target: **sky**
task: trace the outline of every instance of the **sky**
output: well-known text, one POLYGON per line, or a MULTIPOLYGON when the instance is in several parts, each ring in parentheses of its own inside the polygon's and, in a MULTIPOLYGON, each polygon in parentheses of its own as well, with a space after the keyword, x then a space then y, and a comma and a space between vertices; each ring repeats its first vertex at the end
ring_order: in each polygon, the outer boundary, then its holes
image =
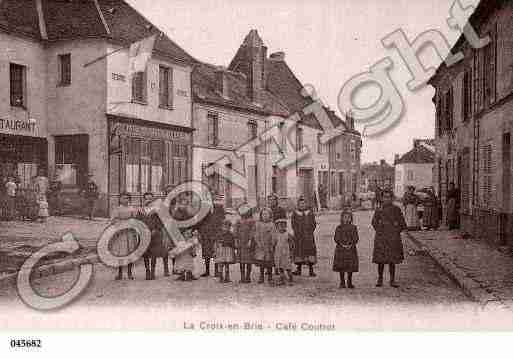
MULTIPOLYGON (((390 57, 394 65, 391 76, 405 102, 405 112, 398 126, 376 138, 363 137, 362 163, 386 159, 389 163, 393 162, 394 154, 404 154, 411 149, 414 138, 425 138, 434 137, 434 106, 432 100, 434 89, 428 85, 414 92, 409 91, 406 84, 411 78, 406 66, 396 50, 384 48, 380 39, 401 28, 411 42, 424 31, 439 30, 452 46, 460 34, 446 25, 453 0, 216 0, 126 0, 190 54, 199 60, 218 65, 228 66, 247 33, 256 28, 268 49, 268 54, 279 51, 285 52, 287 63, 301 82, 313 85, 324 103, 339 113, 337 102, 338 96, 344 83, 357 74, 368 71, 369 67, 386 57, 390 57)), ((439 65, 440 60, 434 49, 427 47, 420 55, 426 67, 439 65)), ((362 91, 358 101, 370 106, 378 97, 378 91, 362 91)), ((478 0, 460 0, 464 6, 477 5, 478 0)))

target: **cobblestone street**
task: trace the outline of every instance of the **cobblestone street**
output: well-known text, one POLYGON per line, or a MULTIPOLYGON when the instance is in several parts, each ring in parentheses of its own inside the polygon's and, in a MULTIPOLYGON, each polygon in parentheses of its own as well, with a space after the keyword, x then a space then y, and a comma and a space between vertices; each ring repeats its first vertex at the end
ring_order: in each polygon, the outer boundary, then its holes
MULTIPOLYGON (((490 309, 483 309, 468 299, 463 293, 430 258, 416 253, 406 240, 406 261, 399 268, 399 289, 387 287, 375 288, 376 268, 371 261, 373 231, 370 227, 371 212, 357 212, 356 219, 360 234, 359 252, 360 260, 360 273, 355 274, 356 290, 338 289, 338 275, 331 270, 334 245, 332 236, 339 217, 335 214, 318 217, 317 243, 319 254, 316 278, 298 277, 292 287, 277 287, 256 284, 257 272, 253 271, 253 284, 238 284, 239 274, 237 265, 232 265, 232 284, 220 284, 213 278, 204 278, 191 282, 180 282, 162 276, 162 267, 157 266, 158 279, 154 281, 144 281, 144 267, 140 262, 135 269, 136 281, 114 281, 114 270, 99 264, 95 265, 95 275, 89 287, 77 301, 61 310, 53 313, 40 313, 26 307, 18 298, 15 288, 3 288, 0 292, 2 312, 0 320, 4 328, 33 325, 35 317, 41 327, 61 328, 68 327, 116 328, 125 325, 135 328, 136 321, 145 328, 182 329, 184 320, 220 321, 232 318, 244 318, 250 321, 267 321, 271 327, 278 321, 292 318, 335 324, 337 328, 432 329, 468 328, 479 323, 479 328, 511 325, 511 320, 491 314, 490 309)), ((63 291, 73 283, 77 275, 77 270, 37 280, 37 290, 44 295, 54 295, 63 291)))

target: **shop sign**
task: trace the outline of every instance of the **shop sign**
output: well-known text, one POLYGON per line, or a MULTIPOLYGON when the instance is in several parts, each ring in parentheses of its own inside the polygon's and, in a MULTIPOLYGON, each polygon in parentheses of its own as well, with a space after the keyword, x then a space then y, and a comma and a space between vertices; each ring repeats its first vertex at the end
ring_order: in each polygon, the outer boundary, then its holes
POLYGON ((35 122, 27 120, 14 120, 0 119, 0 130, 16 133, 23 132, 27 132, 33 134, 35 133, 35 126, 36 126, 35 122))
POLYGON ((131 137, 138 137, 156 139, 161 139, 175 141, 186 141, 190 139, 190 134, 186 132, 175 130, 166 129, 155 127, 147 127, 133 124, 123 123, 115 123, 112 127, 112 135, 121 135, 131 137))

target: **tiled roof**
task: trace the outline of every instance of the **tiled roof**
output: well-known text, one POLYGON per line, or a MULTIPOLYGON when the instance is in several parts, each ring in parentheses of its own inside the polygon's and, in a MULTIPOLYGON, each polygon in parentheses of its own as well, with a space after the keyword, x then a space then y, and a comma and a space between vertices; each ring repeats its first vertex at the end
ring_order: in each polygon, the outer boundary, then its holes
MULTIPOLYGON (((160 30, 153 25, 138 12, 123 0, 98 0, 99 9, 94 0, 41 0, 42 20, 46 29, 47 39, 42 39, 39 21, 39 17, 35 0, 1 0, 0 5, 0 29, 10 32, 31 37, 37 40, 57 41, 75 39, 95 37, 102 37, 110 39, 123 45, 129 44, 155 34, 160 34, 160 30)), ((159 37, 155 45, 155 52, 172 60, 182 63, 191 63, 195 60, 166 35, 159 37)))
MULTIPOLYGON (((156 27, 137 11, 129 5, 124 0, 98 0, 100 8, 110 31, 111 38, 126 43, 131 43, 161 32, 156 27)), ((163 55, 171 58, 180 62, 190 63, 194 61, 193 57, 184 50, 167 36, 165 35, 157 39, 155 46, 155 51, 163 55)))
POLYGON ((267 60, 265 65, 266 67, 266 88, 283 101, 292 113, 298 113, 305 125, 318 129, 323 129, 313 114, 304 115, 302 110, 314 101, 309 97, 305 97, 300 94, 303 86, 286 63, 285 61, 267 60))
POLYGON ((267 115, 271 114, 279 116, 287 117, 290 113, 284 104, 272 94, 267 91, 263 91, 261 95, 261 106, 254 104, 247 95, 246 88, 246 77, 241 74, 225 70, 228 83, 228 95, 226 99, 217 90, 215 73, 218 68, 213 65, 198 62, 195 66, 192 74, 193 90, 195 101, 203 102, 240 109, 267 115))
POLYGON ((41 38, 38 16, 35 1, 33 0, 4 0, 0 2, 0 28, 6 31, 26 36, 40 40, 41 38))
POLYGON ((420 145, 415 147, 410 151, 405 154, 401 157, 395 162, 396 164, 415 163, 419 164, 426 163, 435 163, 435 153, 424 146, 420 145))

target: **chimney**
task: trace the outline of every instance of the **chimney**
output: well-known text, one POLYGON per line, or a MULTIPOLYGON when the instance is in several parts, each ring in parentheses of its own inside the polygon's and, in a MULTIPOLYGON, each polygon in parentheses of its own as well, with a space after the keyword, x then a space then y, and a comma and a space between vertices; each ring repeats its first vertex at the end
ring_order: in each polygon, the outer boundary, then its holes
POLYGON ((394 157, 394 164, 396 164, 399 160, 400 156, 399 154, 395 154, 394 157))
POLYGON ((380 166, 385 166, 386 165, 386 161, 383 159, 381 159, 380 162, 380 166))
POLYGON ((223 98, 228 99, 229 97, 229 91, 228 76, 227 71, 226 69, 222 67, 218 67, 215 72, 215 78, 216 90, 220 93, 223 98))
POLYGON ((276 52, 271 54, 269 58, 270 58, 271 62, 272 61, 282 62, 285 61, 285 52, 281 51, 280 52, 276 52))

